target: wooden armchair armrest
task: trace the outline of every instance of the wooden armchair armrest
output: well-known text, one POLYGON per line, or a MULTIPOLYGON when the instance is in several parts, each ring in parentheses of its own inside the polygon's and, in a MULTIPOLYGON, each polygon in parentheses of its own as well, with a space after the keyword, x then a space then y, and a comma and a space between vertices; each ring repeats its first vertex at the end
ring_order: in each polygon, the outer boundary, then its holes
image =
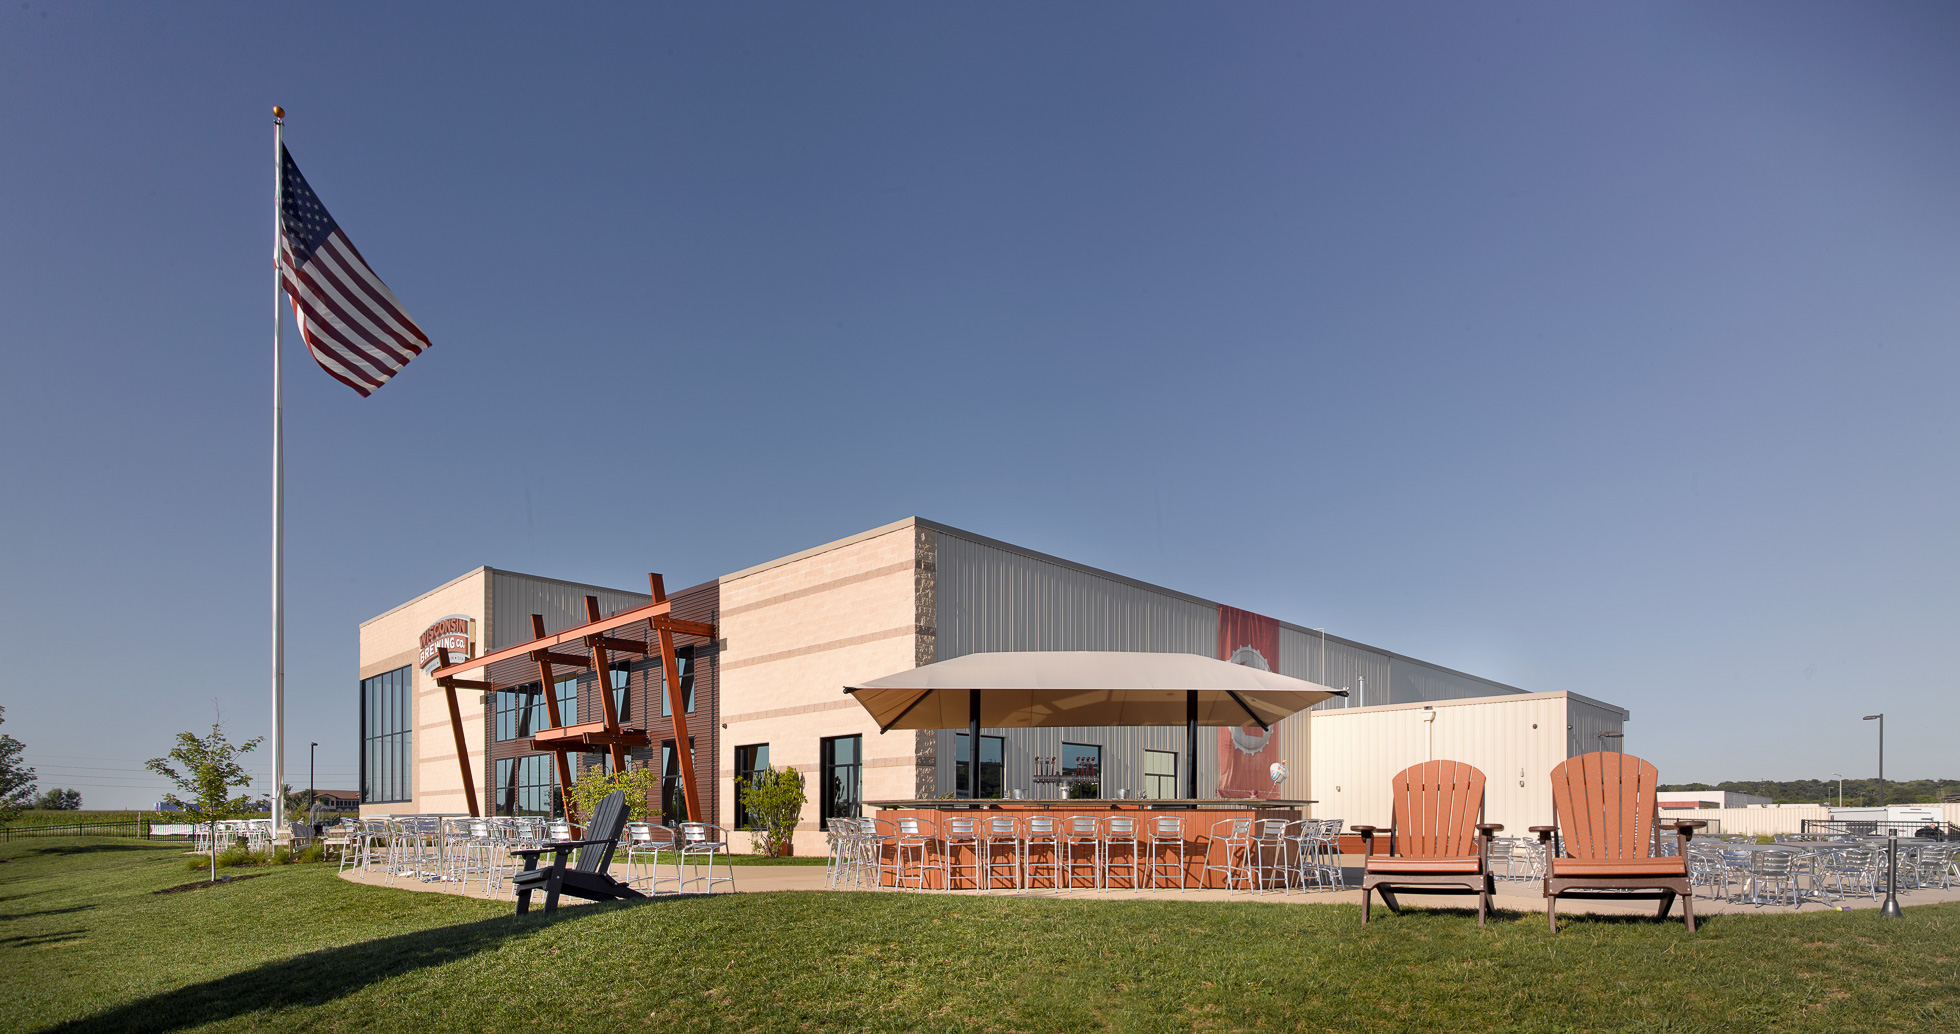
POLYGON ((1706 820, 1690 819, 1684 819, 1662 825, 1661 829, 1675 832, 1683 842, 1692 838, 1695 829, 1707 826, 1706 820))
POLYGON ((1541 825, 1528 827, 1529 831, 1538 835, 1538 838, 1541 843, 1548 843, 1556 832, 1558 827, 1554 825, 1541 825))
POLYGON ((1384 832, 1374 825, 1357 824, 1350 827, 1351 831, 1361 836, 1363 840, 1364 856, 1371 856, 1373 851, 1374 839, 1378 832, 1384 832))
POLYGON ((513 849, 509 852, 511 856, 522 857, 533 857, 546 852, 562 854, 582 847, 607 843, 612 841, 600 840, 572 840, 570 841, 551 841, 537 848, 521 849, 513 849))
POLYGON ((1480 836, 1489 837, 1496 832, 1503 831, 1505 827, 1501 824, 1491 823, 1479 823, 1474 826, 1480 836))

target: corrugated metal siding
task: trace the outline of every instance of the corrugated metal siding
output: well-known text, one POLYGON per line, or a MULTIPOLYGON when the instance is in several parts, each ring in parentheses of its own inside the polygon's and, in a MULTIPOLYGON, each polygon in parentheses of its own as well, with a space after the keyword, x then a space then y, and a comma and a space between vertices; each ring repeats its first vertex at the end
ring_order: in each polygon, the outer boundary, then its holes
POLYGON ((531 640, 530 614, 543 614, 547 632, 553 633, 586 622, 584 598, 588 594, 598 596, 602 617, 651 602, 651 595, 586 586, 513 572, 491 569, 488 604, 491 642, 483 650, 496 650, 531 640))
POLYGON ((936 598, 937 618, 936 661, 978 652, 1009 651, 1094 650, 1193 653, 1209 657, 1217 654, 1217 609, 943 532, 938 535, 936 598))
POLYGON ((1396 703, 1427 702, 1516 694, 1521 690, 1443 669, 1420 661, 1398 656, 1391 659, 1390 695, 1385 702, 1396 703))
MULTIPOLYGON (((1564 693, 1485 698, 1433 706, 1399 705, 1319 712, 1312 715, 1309 784, 1318 803, 1315 816, 1386 826, 1393 820, 1388 781, 1393 774, 1413 764, 1433 758, 1468 762, 1486 773, 1486 820, 1505 824, 1507 835, 1524 835, 1526 826, 1551 822, 1549 771, 1566 758, 1568 701, 1564 693), (1433 712, 1433 730, 1423 718, 1433 712)), ((1307 793, 1296 772, 1281 788, 1288 796, 1307 793)))
POLYGON ((1278 631, 1279 653, 1277 672, 1336 688, 1350 689, 1349 698, 1334 698, 1317 705, 1315 709, 1340 709, 1363 706, 1362 693, 1364 686, 1369 703, 1400 702, 1389 695, 1392 687, 1391 655, 1336 638, 1282 626, 1278 631))
MULTIPOLYGON (((937 534, 935 661, 978 652, 1072 650, 1171 652, 1217 656, 1217 608, 941 531, 937 534)), ((1033 758, 1058 756, 1063 741, 1102 745, 1106 795, 1118 787, 1142 790, 1144 749, 1167 750, 1180 754, 1180 776, 1186 736, 1182 728, 1086 728, 983 730, 983 734, 1004 737, 1004 785, 1044 796, 1055 796, 1056 788, 1032 785, 1033 758)), ((941 794, 954 791, 953 744, 957 730, 941 730, 937 737, 939 764, 935 781, 941 794)), ((1203 728, 1199 740, 1200 789, 1216 785, 1215 732, 1203 728)))
POLYGON ((1571 699, 1568 714, 1568 757, 1601 750, 1620 751, 1624 749, 1624 740, 1620 738, 1601 738, 1598 734, 1606 732, 1624 733, 1623 712, 1616 708, 1603 707, 1581 699, 1571 699))

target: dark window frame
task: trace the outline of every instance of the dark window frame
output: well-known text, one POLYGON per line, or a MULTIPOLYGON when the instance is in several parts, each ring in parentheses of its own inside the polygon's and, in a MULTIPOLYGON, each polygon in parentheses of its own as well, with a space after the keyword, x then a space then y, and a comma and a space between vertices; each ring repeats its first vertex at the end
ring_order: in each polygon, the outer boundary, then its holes
POLYGON ((735 774, 732 786, 734 799, 734 829, 752 829, 751 817, 741 795, 752 778, 769 768, 769 743, 741 745, 735 747, 735 774))
POLYGON ((860 816, 863 791, 862 777, 863 759, 862 734, 820 738, 819 830, 827 831, 830 818, 856 818, 860 816), (851 743, 851 760, 843 763, 837 762, 837 747, 846 742, 851 743), (839 774, 845 775, 847 784, 832 790, 839 774))
POLYGON ((404 666, 360 680, 361 800, 363 804, 405 803, 413 800, 413 666, 404 666))
MULTIPOLYGON (((980 799, 1000 799, 1005 797, 1004 776, 1005 737, 985 735, 981 735, 980 781, 980 799), (990 749, 994 757, 989 758, 990 749)), ((962 729, 953 735, 954 767, 954 792, 959 799, 970 799, 973 795, 966 770, 969 757, 965 744, 968 733, 962 729)))

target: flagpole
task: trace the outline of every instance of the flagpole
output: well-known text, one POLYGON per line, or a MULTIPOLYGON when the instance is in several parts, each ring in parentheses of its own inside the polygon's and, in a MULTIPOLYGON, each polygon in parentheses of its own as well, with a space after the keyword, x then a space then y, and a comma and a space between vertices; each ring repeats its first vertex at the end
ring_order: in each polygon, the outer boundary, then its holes
POLYGON ((271 825, 275 841, 283 827, 284 700, 283 695, 284 654, 283 599, 283 464, 282 353, 283 319, 281 309, 280 245, 283 198, 283 108, 273 107, 275 175, 274 246, 273 427, 272 558, 272 681, 271 750, 272 758, 271 825))

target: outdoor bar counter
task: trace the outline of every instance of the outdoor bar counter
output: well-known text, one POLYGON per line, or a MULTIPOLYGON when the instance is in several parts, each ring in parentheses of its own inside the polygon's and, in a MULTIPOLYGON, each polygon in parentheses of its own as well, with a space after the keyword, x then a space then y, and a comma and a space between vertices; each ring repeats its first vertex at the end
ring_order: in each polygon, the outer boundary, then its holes
MULTIPOLYGON (((1224 889, 1222 874, 1214 871, 1206 881, 1206 857, 1214 825, 1236 819, 1274 819, 1290 821, 1301 819, 1311 800, 1235 799, 937 799, 866 801, 882 824, 918 818, 923 831, 936 842, 929 850, 925 887, 942 889, 943 820, 948 817, 972 817, 983 821, 1006 814, 1021 817, 1035 813, 1062 821, 1079 814, 1101 819, 1111 815, 1132 815, 1138 819, 1139 856, 1137 869, 1142 887, 1150 884, 1150 820, 1161 815, 1184 819, 1184 862, 1188 889, 1224 889)), ((1157 859, 1163 863, 1157 885, 1176 887, 1176 849, 1168 845, 1157 848, 1157 859)), ((954 885, 958 889, 970 889, 970 847, 960 846, 956 860, 960 868, 954 885)), ((987 885, 992 890, 1014 889, 1007 873, 1004 849, 996 849, 1003 868, 987 885)), ((1042 860, 1041 889, 1052 885, 1047 876, 1045 847, 1036 857, 1042 860)), ((1128 869, 1119 867, 1113 885, 1128 887, 1128 869)), ((1090 885, 1085 869, 1077 886, 1085 890, 1090 885)), ((1127 855, 1127 843, 1116 857, 1127 855)), ((892 849, 887 845, 886 858, 892 858, 892 849)), ((908 865, 908 876, 917 866, 908 865)), ((890 886, 889 873, 883 879, 890 886)))

